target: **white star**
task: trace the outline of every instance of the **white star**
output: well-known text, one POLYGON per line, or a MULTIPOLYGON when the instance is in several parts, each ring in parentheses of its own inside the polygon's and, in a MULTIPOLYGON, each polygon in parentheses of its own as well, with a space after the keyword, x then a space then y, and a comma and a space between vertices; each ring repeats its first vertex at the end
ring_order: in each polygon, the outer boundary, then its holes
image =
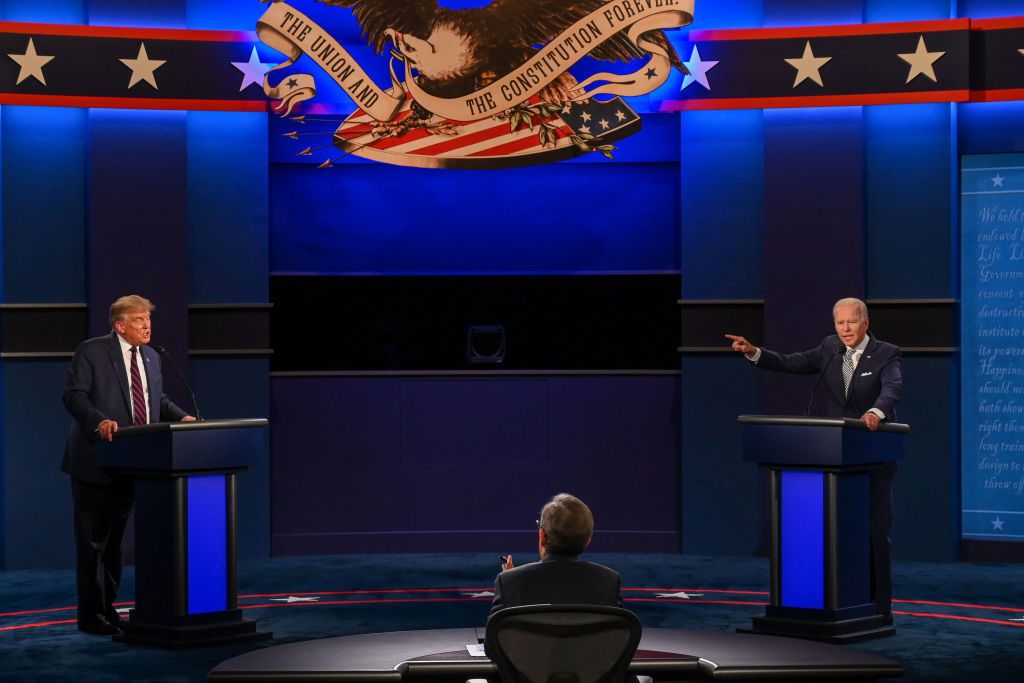
POLYGON ((145 81, 151 85, 154 89, 158 89, 154 72, 158 68, 167 62, 164 60, 151 60, 148 56, 144 43, 140 43, 138 56, 134 59, 120 59, 132 72, 128 88, 129 89, 141 81, 145 81))
POLYGON ((1012 618, 1008 619, 1009 621, 1018 622, 1024 622, 1024 617, 1020 618, 1012 618))
POLYGON ((469 597, 475 598, 484 597, 493 597, 494 595, 493 591, 480 591, 482 592, 464 593, 469 597))
POLYGON ((990 179, 992 181, 993 187, 1003 187, 1003 181, 1006 179, 997 173, 998 174, 990 179))
POLYGON ((793 86, 794 89, 805 80, 810 79, 820 86, 824 85, 820 74, 820 70, 825 64, 831 60, 831 57, 815 57, 809 41, 807 40, 803 54, 800 58, 786 58, 785 61, 798 70, 793 86))
POLYGON ((620 110, 615 111, 615 116, 618 121, 623 121, 626 117, 626 115, 620 110))
POLYGON ((54 58, 54 56, 45 56, 37 54, 32 38, 30 36, 25 54, 8 54, 8 56, 18 64, 20 68, 18 77, 15 85, 19 84, 28 77, 36 78, 41 84, 46 85, 42 67, 54 58))
POLYGON ((608 130, 609 128, 609 123, 606 119, 602 119, 598 122, 602 129, 603 130, 608 130))
POLYGON ((300 602, 317 602, 320 598, 319 596, 309 597, 303 597, 289 596, 286 598, 270 598, 271 601, 278 601, 288 603, 288 604, 300 602))
POLYGON ((578 131, 585 133, 591 133, 590 127, 588 126, 580 126, 578 131))
POLYGON ((675 593, 656 593, 656 597, 667 598, 674 598, 689 599, 692 597, 700 597, 704 595, 701 593, 687 593, 684 591, 680 591, 675 593))
POLYGON ((685 90, 691 84, 696 82, 703 86, 707 91, 711 90, 707 77, 707 73, 719 63, 719 61, 702 61, 698 51, 698 47, 694 44, 689 61, 683 62, 689 73, 685 75, 679 91, 685 90))
POLYGON ((581 115, 581 117, 584 122, 588 122, 591 120, 592 116, 586 111, 584 111, 581 115))
POLYGON ((901 53, 897 55, 911 66, 906 82, 909 83, 915 78, 920 75, 924 75, 932 81, 937 83, 937 79, 934 71, 933 64, 945 54, 945 52, 928 52, 922 35, 919 39, 915 53, 901 53))
POLYGON ((997 516, 994 520, 990 520, 993 528, 993 531, 1002 531, 1003 529, 1004 521, 997 516))
POLYGON ((233 66, 243 73, 243 79, 239 91, 243 90, 248 86, 252 84, 262 84, 265 75, 274 64, 268 63, 260 63, 255 45, 253 47, 248 62, 230 62, 233 66))
POLYGON ((563 113, 570 113, 570 112, 572 108, 572 102, 566 102, 561 111, 563 113))

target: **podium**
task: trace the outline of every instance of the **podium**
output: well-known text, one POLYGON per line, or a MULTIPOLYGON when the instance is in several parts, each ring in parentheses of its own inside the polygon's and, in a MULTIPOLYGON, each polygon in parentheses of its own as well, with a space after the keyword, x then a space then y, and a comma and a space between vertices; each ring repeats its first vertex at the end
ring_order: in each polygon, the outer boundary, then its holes
POLYGON ((135 486, 136 603, 116 640, 168 647, 185 647, 226 644, 271 637, 271 633, 257 631, 255 620, 243 618, 237 604, 236 548, 236 474, 246 468, 252 453, 265 446, 267 420, 259 419, 158 423, 119 429, 112 442, 100 441, 99 466, 133 478, 135 486))
POLYGON ((874 601, 872 575, 889 585, 891 568, 887 552, 878 563, 873 563, 871 535, 871 485, 884 486, 883 496, 892 495, 889 489, 896 462, 903 458, 903 435, 911 430, 908 425, 884 422, 872 433, 861 420, 842 418, 739 416, 743 431, 743 459, 756 462, 769 470, 771 533, 771 600, 764 617, 754 617, 752 628, 742 631, 804 638, 844 644, 894 634, 891 615, 880 613, 874 601))

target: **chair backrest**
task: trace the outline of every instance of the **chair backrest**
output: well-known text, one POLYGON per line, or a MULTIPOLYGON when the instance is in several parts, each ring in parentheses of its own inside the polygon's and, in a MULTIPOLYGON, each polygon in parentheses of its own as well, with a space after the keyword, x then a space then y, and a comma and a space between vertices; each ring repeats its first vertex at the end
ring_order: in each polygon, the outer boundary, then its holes
POLYGON ((489 617, 486 627, 486 652, 496 665, 504 683, 619 683, 625 679, 628 667, 639 644, 642 628, 637 617, 631 612, 622 608, 590 605, 531 605, 502 609, 489 617))

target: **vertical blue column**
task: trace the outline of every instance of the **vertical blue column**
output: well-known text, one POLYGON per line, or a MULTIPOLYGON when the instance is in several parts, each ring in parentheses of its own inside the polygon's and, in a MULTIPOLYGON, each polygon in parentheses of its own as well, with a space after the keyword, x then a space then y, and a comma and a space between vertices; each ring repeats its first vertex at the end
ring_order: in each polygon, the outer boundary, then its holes
POLYGON ((781 476, 781 544, 780 555, 781 577, 781 607, 824 609, 825 556, 824 551, 824 480, 822 472, 784 471, 781 476))
POLYGON ((227 610, 228 573, 226 475, 190 476, 187 485, 187 557, 188 579, 188 614, 194 614, 227 610))

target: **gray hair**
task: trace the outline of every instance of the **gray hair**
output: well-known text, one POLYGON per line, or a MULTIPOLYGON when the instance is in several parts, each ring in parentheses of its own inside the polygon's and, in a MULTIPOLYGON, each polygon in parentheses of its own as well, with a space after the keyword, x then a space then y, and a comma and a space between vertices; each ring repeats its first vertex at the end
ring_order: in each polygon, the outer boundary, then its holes
POLYGON ((839 307, 852 306, 856 307, 862 319, 867 321, 868 317, 868 312, 866 304, 860 299, 851 297, 838 300, 833 307, 833 319, 835 319, 836 311, 839 307))
POLYGON ((129 313, 133 311, 144 309, 148 312, 152 312, 156 307, 150 300, 138 295, 133 294, 131 295, 123 296, 119 298, 110 305, 109 317, 112 328, 114 323, 129 313))
POLYGON ((590 509, 584 502, 569 494, 561 493, 556 495, 542 508, 540 516, 540 528, 545 532, 546 542, 545 546, 548 551, 557 554, 576 556, 582 553, 593 535, 594 520, 590 509))

